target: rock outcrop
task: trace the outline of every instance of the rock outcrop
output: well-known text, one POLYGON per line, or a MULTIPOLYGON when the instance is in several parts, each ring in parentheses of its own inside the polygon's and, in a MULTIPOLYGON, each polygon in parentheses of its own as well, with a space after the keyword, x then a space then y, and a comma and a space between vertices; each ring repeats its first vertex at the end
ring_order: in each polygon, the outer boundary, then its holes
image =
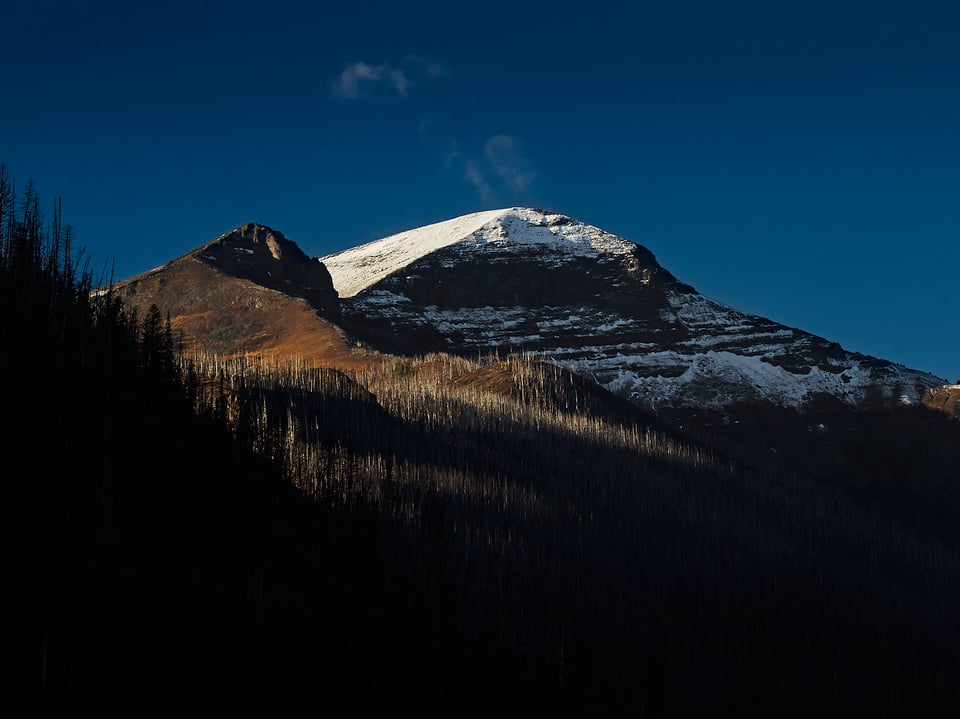
POLYGON ((297 244, 285 238, 282 233, 263 225, 249 223, 235 229, 200 247, 191 254, 221 272, 252 281, 259 285, 280 291, 288 295, 304 298, 324 316, 331 317, 338 313, 338 296, 326 267, 307 256, 297 244))

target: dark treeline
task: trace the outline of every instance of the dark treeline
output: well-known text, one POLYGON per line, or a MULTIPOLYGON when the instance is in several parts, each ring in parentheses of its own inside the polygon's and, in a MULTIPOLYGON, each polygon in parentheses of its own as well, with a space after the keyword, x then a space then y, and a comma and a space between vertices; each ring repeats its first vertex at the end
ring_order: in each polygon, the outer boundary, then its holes
POLYGON ((324 510, 295 491, 281 467, 260 455, 230 432, 222 417, 222 401, 199 413, 174 355, 168 324, 155 309, 140 318, 127 314, 114 296, 90 294, 95 284, 54 207, 53 221, 46 221, 31 186, 15 197, 12 177, 0 175, 0 364, 5 382, 3 420, 4 596, 13 603, 7 610, 3 645, 14 671, 5 677, 7 709, 52 716, 233 715, 267 707, 286 714, 301 702, 355 700, 361 706, 390 683, 378 681, 377 630, 385 624, 373 618, 395 590, 382 583, 383 572, 377 570, 378 524, 358 507, 348 516, 324 510))
POLYGON ((960 558, 950 533, 920 531, 926 499, 909 516, 890 513, 881 492, 856 492, 819 474, 791 473, 705 433, 698 445, 666 431, 649 417, 603 397, 559 369, 528 361, 487 364, 438 356, 403 360, 351 373, 177 354, 172 330, 158 307, 137 318, 108 292, 99 293, 55 206, 48 222, 31 187, 15 196, 11 177, 0 177, 0 361, 7 383, 3 428, 7 595, 14 599, 7 649, 17 669, 8 698, 54 715, 285 715, 371 708, 412 715, 491 712, 513 715, 750 716, 929 716, 960 698, 960 558))
POLYGON ((662 417, 666 423, 686 427, 685 436, 712 447, 722 447, 727 456, 741 458, 770 476, 791 477, 840 491, 853 503, 867 504, 890 516, 890 521, 910 527, 914 531, 956 547, 960 544, 960 421, 943 412, 920 405, 877 408, 854 411, 826 403, 820 407, 801 412, 795 409, 760 406, 737 407, 727 412, 679 410, 671 417, 662 417))

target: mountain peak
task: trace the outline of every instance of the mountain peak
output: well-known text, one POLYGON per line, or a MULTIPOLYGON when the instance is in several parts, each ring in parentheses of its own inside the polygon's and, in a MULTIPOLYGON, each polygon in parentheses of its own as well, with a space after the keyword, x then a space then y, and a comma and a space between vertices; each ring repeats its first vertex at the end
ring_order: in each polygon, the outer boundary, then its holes
POLYGON ((341 298, 352 297, 429 255, 457 246, 465 253, 489 255, 493 253, 530 255, 536 253, 546 265, 572 256, 629 255, 640 251, 646 260, 653 262, 653 255, 633 243, 559 213, 533 208, 511 207, 468 214, 406 231, 320 258, 330 272, 341 298))
POLYGON ((719 408, 742 402, 766 401, 789 406, 806 406, 828 395, 848 405, 919 402, 929 388, 943 383, 940 379, 875 358, 846 351, 837 343, 716 303, 675 278, 646 248, 564 215, 539 209, 514 207, 467 215, 398 234, 320 259, 327 267, 341 298, 341 320, 351 333, 379 349, 405 354, 441 351, 475 356, 482 352, 534 354, 592 378, 602 386, 648 408, 688 406, 719 408))
POLYGON ((207 265, 221 273, 248 280, 262 286, 306 299, 317 309, 329 314, 337 311, 337 297, 329 274, 324 266, 304 253, 296 243, 286 238, 281 232, 259 223, 249 222, 223 234, 193 251, 186 256, 207 265))
POLYGON ((287 239, 281 232, 266 225, 253 222, 249 222, 233 229, 199 248, 196 252, 200 254, 207 252, 214 251, 217 246, 232 248, 236 251, 258 254, 269 254, 275 261, 283 261, 285 255, 297 261, 309 261, 309 257, 292 241, 287 239))

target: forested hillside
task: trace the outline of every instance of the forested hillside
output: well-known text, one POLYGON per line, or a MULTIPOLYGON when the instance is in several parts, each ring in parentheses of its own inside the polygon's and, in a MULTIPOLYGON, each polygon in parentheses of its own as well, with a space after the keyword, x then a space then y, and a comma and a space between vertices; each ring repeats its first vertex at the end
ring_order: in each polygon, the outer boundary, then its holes
POLYGON ((93 293, 94 279, 55 202, 48 218, 30 186, 18 193, 7 174, 0 175, 0 364, 6 385, 2 435, 7 595, 14 601, 5 648, 16 669, 7 699, 53 715, 287 715, 370 708, 415 715, 491 712, 514 715, 755 716, 931 716, 960 697, 960 564, 949 505, 935 530, 926 530, 931 498, 954 491, 950 476, 919 486, 908 513, 891 512, 887 493, 840 480, 794 462, 781 466, 721 429, 682 433, 675 418, 655 418, 555 367, 529 360, 397 358, 352 373, 181 353, 160 307, 137 317, 110 293, 93 293))

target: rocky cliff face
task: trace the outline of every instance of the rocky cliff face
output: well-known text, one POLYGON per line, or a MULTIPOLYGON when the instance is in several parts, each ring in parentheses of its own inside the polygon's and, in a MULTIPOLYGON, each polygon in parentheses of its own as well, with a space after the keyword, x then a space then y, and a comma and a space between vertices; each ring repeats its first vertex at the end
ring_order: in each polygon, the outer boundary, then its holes
POLYGON ((941 379, 875 358, 846 351, 835 342, 712 302, 662 268, 648 249, 568 217, 541 210, 513 208, 456 218, 322 258, 341 296, 341 327, 380 349, 404 354, 443 351, 474 356, 487 353, 532 354, 567 367, 648 408, 671 406, 724 407, 738 402, 765 401, 798 407, 828 396, 849 405, 920 402, 930 388, 944 384, 941 379))
POLYGON ((326 316, 335 316, 338 309, 337 295, 326 267, 310 258, 293 242, 285 238, 282 233, 265 226, 249 222, 223 235, 190 253, 201 261, 228 275, 250 280, 261 286, 277 290, 289 295, 306 299, 308 303, 326 316))

